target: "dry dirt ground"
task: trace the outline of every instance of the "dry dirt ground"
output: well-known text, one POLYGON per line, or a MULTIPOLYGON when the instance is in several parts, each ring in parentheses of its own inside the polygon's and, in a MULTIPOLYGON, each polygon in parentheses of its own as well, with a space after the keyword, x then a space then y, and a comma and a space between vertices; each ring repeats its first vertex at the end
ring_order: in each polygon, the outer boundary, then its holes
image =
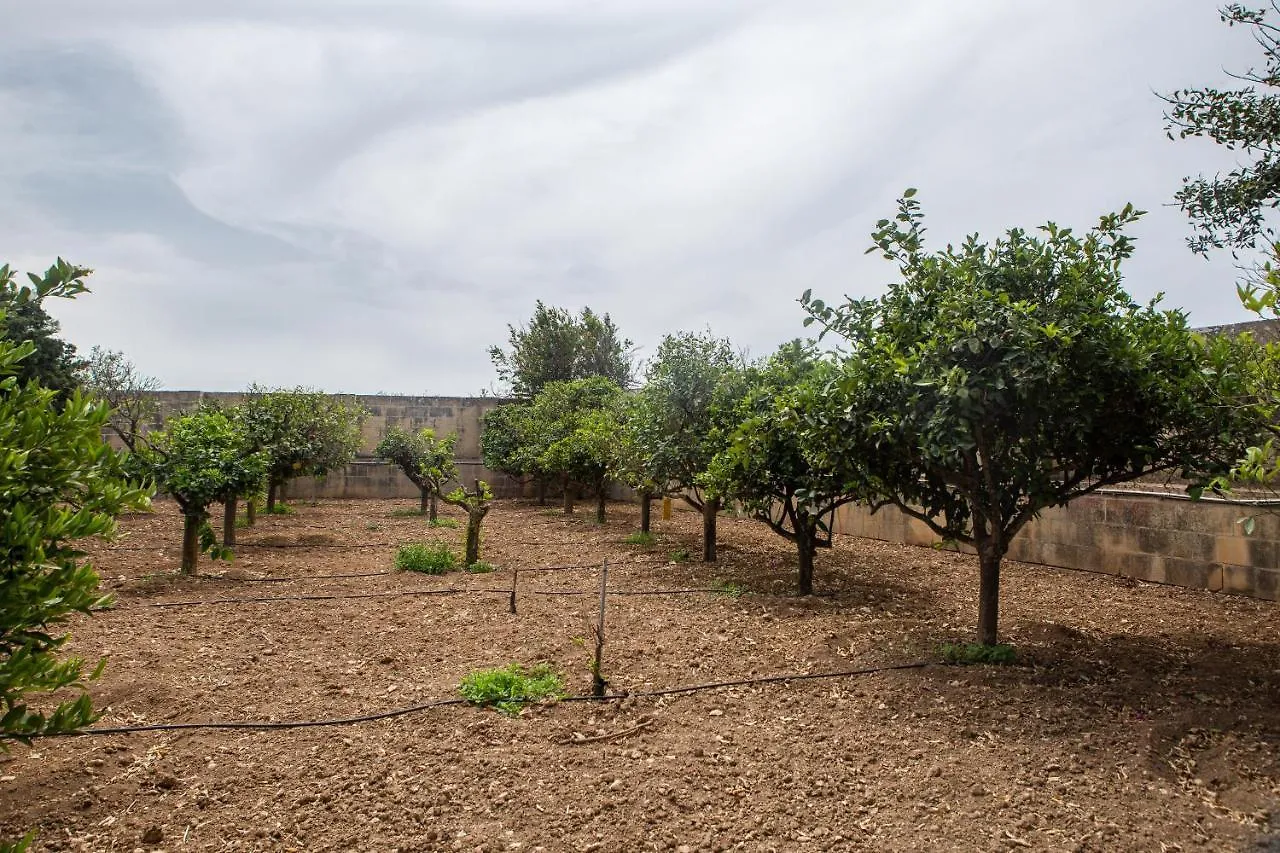
MULTIPOLYGON (((790 681, 596 704, 578 701, 529 708, 517 718, 470 706, 448 706, 362 724, 283 730, 202 730, 46 739, 0 758, 0 838, 39 828, 38 850, 630 851, 1009 850, 1141 851, 1274 849, 1273 811, 1280 803, 1280 641, 1276 604, 1011 563, 1003 584, 1002 634, 1019 649, 1020 663, 1002 667, 931 666, 851 677, 790 681)), ((604 667, 611 690, 632 692, 782 673, 817 673, 938 658, 939 643, 973 635, 977 570, 969 556, 848 538, 819 556, 818 597, 792 597, 794 559, 787 543, 753 521, 722 518, 719 563, 672 562, 672 551, 698 552, 699 517, 685 510, 654 524, 660 541, 649 549, 622 542, 638 521, 636 507, 614 503, 605 526, 526 503, 499 502, 485 525, 485 556, 500 567, 494 574, 430 576, 386 572, 398 543, 461 539, 461 529, 428 529, 422 518, 396 516, 412 502, 329 501, 258 521, 233 568, 204 560, 198 579, 177 579, 179 521, 171 504, 124 522, 124 538, 93 550, 118 607, 72 623, 74 650, 109 663, 93 690, 107 726, 171 722, 338 719, 456 696, 461 677, 479 667, 548 661, 564 674, 570 693, 586 693, 598 563, 608 558, 612 592, 708 588, 727 581, 750 590, 739 597, 708 592, 609 598, 604 667), (518 615, 508 613, 506 590, 519 567, 518 615), (168 602, 279 598, 160 608, 168 602), (469 591, 448 595, 403 595, 448 588, 469 591), (534 573, 551 564, 589 568, 534 573)))

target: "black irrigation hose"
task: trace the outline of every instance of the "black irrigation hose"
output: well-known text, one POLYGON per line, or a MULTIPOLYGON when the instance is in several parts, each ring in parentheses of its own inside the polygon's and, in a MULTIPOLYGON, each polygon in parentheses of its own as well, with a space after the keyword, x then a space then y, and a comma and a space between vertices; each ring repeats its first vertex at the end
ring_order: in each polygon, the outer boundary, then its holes
POLYGON ((380 576, 395 574, 395 572, 385 570, 369 572, 302 576, 257 577, 242 578, 243 582, 260 583, 271 583, 331 579, 347 579, 380 576))
MULTIPOLYGON (((320 720, 271 722, 267 721, 253 721, 151 724, 147 725, 93 728, 57 733, 31 735, 32 738, 126 734, 157 731, 175 731, 205 729, 234 729, 277 730, 351 725, 403 716, 438 707, 471 704, 467 699, 444 699, 368 715, 320 720)), ((851 677, 926 667, 937 663, 933 661, 919 661, 909 663, 831 672, 788 674, 740 679, 643 691, 614 693, 598 696, 587 694, 558 698, 558 702, 596 702, 620 700, 628 698, 652 698, 732 687, 793 681, 851 677)), ((509 701, 539 701, 515 699, 509 701)))
MULTIPOLYGON (((286 601, 309 601, 382 598, 462 594, 510 594, 510 588, 451 588, 427 590, 401 590, 373 593, 273 596, 192 600, 172 602, 149 602, 126 607, 102 608, 106 610, 135 609, 139 607, 160 608, 192 607, 204 605, 270 603, 286 601)), ((648 596, 708 593, 727 593, 723 588, 691 588, 671 590, 608 590, 607 596, 648 596)), ((519 595, 572 596, 597 595, 597 591, 566 590, 520 590, 519 595)))

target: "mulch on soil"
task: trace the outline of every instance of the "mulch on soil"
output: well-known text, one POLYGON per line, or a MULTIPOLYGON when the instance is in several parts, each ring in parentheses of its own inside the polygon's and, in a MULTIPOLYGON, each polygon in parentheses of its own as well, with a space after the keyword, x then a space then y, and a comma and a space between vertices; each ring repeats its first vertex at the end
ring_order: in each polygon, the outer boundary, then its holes
MULTIPOLYGON (((446 706, 359 725, 287 730, 187 730, 40 740, 0 758, 0 839, 38 827, 37 850, 555 851, 676 850, 1241 850, 1266 841, 1280 797, 1280 642, 1276 604, 1009 562, 1002 588, 1002 635, 1018 647, 1019 664, 1003 667, 932 666, 835 679, 798 680, 596 704, 573 702, 531 707, 516 718, 469 706, 446 706)), ((176 578, 181 524, 172 505, 124 520, 121 540, 89 548, 118 607, 72 623, 74 653, 110 661, 92 690, 105 727, 207 721, 296 721, 351 717, 455 697, 462 677, 477 668, 548 661, 563 673, 570 693, 588 693, 598 565, 607 560, 612 591, 651 592, 744 587, 745 594, 615 595, 608 600, 604 670, 611 691, 629 693, 760 676, 858 669, 936 659, 941 642, 971 639, 976 611, 976 566, 969 556, 842 537, 818 558, 817 597, 793 597, 795 558, 789 544, 749 519, 721 518, 718 563, 673 562, 673 551, 700 555, 700 517, 685 510, 655 524, 655 546, 627 545, 639 510, 613 503, 606 525, 522 502, 500 501, 486 522, 482 557, 499 567, 493 574, 430 576, 391 572, 395 549, 407 542, 461 542, 462 528, 429 528, 406 501, 325 501, 244 529, 235 565, 202 562, 198 579, 176 578), (518 567, 518 614, 508 613, 508 589, 518 567)))

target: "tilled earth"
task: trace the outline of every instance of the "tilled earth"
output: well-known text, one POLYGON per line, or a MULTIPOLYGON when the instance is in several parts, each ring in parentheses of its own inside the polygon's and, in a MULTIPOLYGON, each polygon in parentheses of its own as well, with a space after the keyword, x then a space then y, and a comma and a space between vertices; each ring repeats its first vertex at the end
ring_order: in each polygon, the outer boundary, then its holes
MULTIPOLYGON (((1075 850, 1079 851, 1280 850, 1271 825, 1280 797, 1280 624, 1273 604, 1011 562, 1003 583, 1002 634, 1020 653, 1015 666, 929 666, 858 675, 733 686, 664 696, 536 706, 515 717, 455 704, 358 724, 285 729, 203 729, 45 739, 0 758, 0 839, 38 828, 37 850, 554 851, 1075 850)), ((499 502, 485 524, 484 557, 499 567, 491 575, 390 573, 396 546, 415 541, 461 543, 461 528, 429 528, 406 501, 325 501, 244 529, 234 566, 203 561, 199 579, 175 578, 181 524, 172 504, 124 521, 121 540, 91 548, 117 608, 72 622, 74 652, 109 664, 92 688, 106 727, 185 722, 322 720, 365 715, 453 697, 468 671, 510 663, 553 663, 574 695, 587 692, 600 563, 610 564, 604 671, 611 691, 633 693, 772 675, 835 672, 938 659, 941 643, 971 638, 976 610, 976 565, 967 556, 845 537, 819 556, 816 597, 796 598, 791 546, 757 522, 722 517, 719 563, 683 562, 700 554, 700 517, 685 510, 655 522, 656 545, 625 544, 638 519, 636 507, 614 503, 606 525, 527 503, 499 502), (508 613, 509 591, 517 568, 517 614, 508 613)))

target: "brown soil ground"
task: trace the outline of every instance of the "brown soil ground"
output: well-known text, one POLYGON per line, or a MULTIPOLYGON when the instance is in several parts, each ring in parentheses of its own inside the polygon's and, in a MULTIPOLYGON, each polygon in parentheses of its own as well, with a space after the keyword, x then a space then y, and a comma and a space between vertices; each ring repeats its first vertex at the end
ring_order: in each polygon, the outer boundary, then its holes
MULTIPOLYGON (((517 717, 456 705, 357 725, 281 730, 200 730, 39 740, 0 759, 0 838, 39 827, 38 850, 630 851, 1011 850, 1144 851, 1271 849, 1273 812, 1280 800, 1280 639, 1275 604, 1037 566, 1008 563, 1003 588, 1002 634, 1020 650, 1017 666, 932 666, 851 677, 791 681, 596 704, 579 701, 530 708, 517 717)), ((124 538, 93 550, 118 608, 73 622, 75 652, 110 662, 93 689, 106 727, 166 722, 337 719, 453 697, 468 671, 513 662, 555 664, 573 694, 586 692, 598 570, 525 571, 540 566, 609 563, 613 591, 704 589, 725 581, 748 588, 742 597, 710 593, 609 598, 604 668, 611 690, 632 692, 781 673, 816 673, 938 658, 939 643, 971 637, 976 610, 976 569, 972 557, 848 538, 819 556, 818 597, 796 599, 790 545, 756 522, 723 517, 719 563, 671 562, 671 551, 699 552, 699 517, 685 510, 655 524, 659 543, 650 549, 623 543, 639 517, 635 506, 613 504, 606 526, 523 503, 499 502, 485 525, 485 557, 499 566, 494 574, 327 576, 388 570, 398 543, 461 539, 461 529, 427 529, 422 518, 398 516, 411 502, 331 501, 259 520, 233 568, 205 561, 200 579, 175 578, 180 523, 171 504, 123 522, 124 538), (152 607, 177 601, 371 593, 376 597, 152 607), (384 595, 444 588, 507 589, 520 567, 517 616, 503 594, 384 595)))

